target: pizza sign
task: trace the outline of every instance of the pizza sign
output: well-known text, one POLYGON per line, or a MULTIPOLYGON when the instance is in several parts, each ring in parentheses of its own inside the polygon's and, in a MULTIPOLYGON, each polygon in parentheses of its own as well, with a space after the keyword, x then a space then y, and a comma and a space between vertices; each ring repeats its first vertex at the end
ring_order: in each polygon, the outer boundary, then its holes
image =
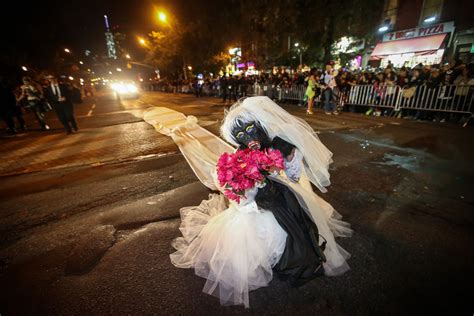
POLYGON ((449 33, 454 31, 454 22, 447 22, 433 25, 420 27, 404 30, 392 32, 385 34, 383 38, 383 42, 389 41, 413 38, 432 35, 444 33, 449 33))

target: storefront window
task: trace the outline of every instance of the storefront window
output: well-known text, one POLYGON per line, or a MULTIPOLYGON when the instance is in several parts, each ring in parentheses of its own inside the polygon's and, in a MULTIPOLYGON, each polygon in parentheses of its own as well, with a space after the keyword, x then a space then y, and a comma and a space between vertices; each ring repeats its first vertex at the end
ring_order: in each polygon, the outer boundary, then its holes
POLYGON ((420 20, 419 24, 422 25, 424 20, 425 19, 431 17, 436 17, 438 18, 438 20, 441 15, 443 4, 443 0, 424 0, 423 7, 422 12, 421 10, 420 20))
POLYGON ((395 54, 384 57, 381 61, 380 66, 384 68, 390 63, 397 68, 403 67, 407 67, 411 68, 421 63, 424 65, 440 64, 444 53, 444 49, 440 49, 435 52, 431 53, 417 53, 395 54))
POLYGON ((383 20, 388 22, 392 25, 395 25, 396 21, 398 5, 398 0, 388 0, 387 2, 386 0, 386 5, 384 14, 384 18, 383 20))

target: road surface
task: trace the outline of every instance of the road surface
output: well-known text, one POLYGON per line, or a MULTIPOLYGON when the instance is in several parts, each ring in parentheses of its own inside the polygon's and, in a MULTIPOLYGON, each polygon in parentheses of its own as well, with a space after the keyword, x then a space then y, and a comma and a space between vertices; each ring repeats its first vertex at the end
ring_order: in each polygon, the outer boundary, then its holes
POLYGON ((354 229, 354 237, 338 241, 352 256, 349 262, 351 270, 341 277, 317 279, 295 289, 275 277, 271 284, 250 294, 250 310, 239 306, 221 307, 218 300, 201 292, 205 281, 188 270, 176 268, 170 264, 171 241, 179 235, 179 209, 184 206, 196 205, 210 193, 197 179, 171 140, 159 134, 140 118, 149 106, 165 106, 199 118, 201 124, 216 134, 227 106, 216 99, 153 92, 145 93, 137 100, 125 100, 120 104, 105 90, 75 107, 80 131, 66 136, 52 112, 47 115, 53 130, 46 132, 35 130, 35 122, 29 118, 30 131, 12 137, 2 136, 0 203, 0 314, 169 314, 184 315, 217 314, 269 314, 338 315, 447 313, 471 315, 474 311, 473 282, 474 270, 473 189, 474 182, 472 129, 452 125, 418 122, 348 113, 338 116, 327 116, 319 110, 314 116, 305 116, 305 110, 294 105, 283 105, 288 111, 307 120, 334 154, 329 192, 321 195, 339 211, 354 229))

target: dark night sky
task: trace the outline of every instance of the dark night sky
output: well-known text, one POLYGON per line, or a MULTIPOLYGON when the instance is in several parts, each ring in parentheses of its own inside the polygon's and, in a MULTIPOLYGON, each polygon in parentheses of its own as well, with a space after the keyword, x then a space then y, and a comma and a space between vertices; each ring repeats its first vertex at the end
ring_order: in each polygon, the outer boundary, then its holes
POLYGON ((135 43, 135 35, 144 34, 152 30, 157 25, 153 18, 153 7, 159 6, 165 8, 169 7, 173 10, 178 10, 166 4, 171 2, 169 1, 159 4, 148 1, 113 0, 80 0, 58 1, 47 0, 22 2, 13 0, 12 7, 8 12, 12 12, 10 20, 1 19, 1 27, 2 37, 8 45, 2 54, 4 58, 22 59, 23 55, 27 61, 41 62, 52 59, 56 52, 62 50, 65 46, 71 49, 77 54, 82 54, 86 48, 97 54, 105 54, 105 46, 104 33, 105 29, 103 15, 108 14, 110 25, 116 31, 127 34, 129 42, 125 44, 132 52, 137 52, 138 48, 135 43))

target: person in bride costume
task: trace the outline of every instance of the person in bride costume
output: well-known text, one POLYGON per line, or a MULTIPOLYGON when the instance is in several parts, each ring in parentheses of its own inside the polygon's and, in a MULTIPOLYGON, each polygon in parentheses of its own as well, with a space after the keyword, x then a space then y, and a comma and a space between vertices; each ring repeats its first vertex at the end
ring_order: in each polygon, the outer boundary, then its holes
POLYGON ((170 255, 172 264, 180 268, 194 268, 196 275, 207 279, 203 292, 218 297, 222 305, 243 305, 249 308, 249 292, 268 285, 275 273, 295 287, 321 275, 334 276, 340 275, 350 269, 346 261, 350 255, 336 243, 335 237, 347 237, 353 234, 349 224, 341 220, 341 215, 313 191, 311 183, 322 192, 326 192, 326 186, 330 185, 328 167, 332 160, 332 153, 323 145, 314 131, 305 121, 290 114, 267 97, 258 96, 240 100, 227 111, 221 127, 221 135, 225 141, 197 125, 197 119, 166 108, 156 108, 146 113, 144 119, 162 133, 172 137, 200 181, 212 190, 223 192, 216 175, 217 161, 222 154, 235 152, 236 148, 258 150, 269 148, 280 150, 284 158, 284 171, 271 173, 265 181, 246 191, 245 196, 239 203, 228 199, 221 193, 213 193, 198 206, 186 207, 180 210, 181 218, 180 230, 183 236, 174 240, 172 244, 176 251, 170 255))

